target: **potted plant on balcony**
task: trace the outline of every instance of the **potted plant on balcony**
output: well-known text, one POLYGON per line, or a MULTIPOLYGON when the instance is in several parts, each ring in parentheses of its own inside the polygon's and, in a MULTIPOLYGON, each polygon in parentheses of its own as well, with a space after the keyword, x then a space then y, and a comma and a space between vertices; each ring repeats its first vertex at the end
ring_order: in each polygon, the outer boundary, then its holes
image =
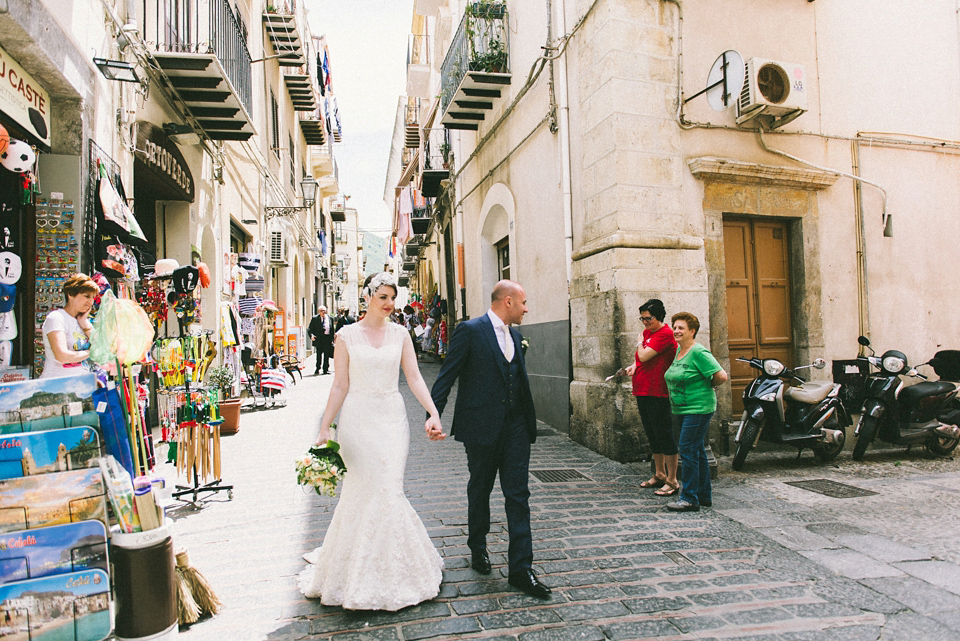
POLYGON ((480 18, 497 19, 502 18, 505 13, 505 3, 492 0, 479 0, 472 3, 469 10, 472 16, 480 18))
POLYGON ((232 434, 237 432, 239 428, 239 419, 241 399, 232 396, 233 383, 235 378, 233 370, 227 365, 211 368, 208 375, 208 383, 220 391, 219 413, 223 421, 220 428, 221 434, 232 434))
POLYGON ((451 158, 451 145, 445 141, 440 145, 439 150, 441 154, 442 158, 442 165, 443 169, 449 169, 450 162, 451 158))
POLYGON ((502 73, 506 70, 507 57, 507 53, 503 46, 502 40, 494 39, 487 44, 486 52, 475 54, 470 64, 471 71, 481 71, 489 73, 502 73))

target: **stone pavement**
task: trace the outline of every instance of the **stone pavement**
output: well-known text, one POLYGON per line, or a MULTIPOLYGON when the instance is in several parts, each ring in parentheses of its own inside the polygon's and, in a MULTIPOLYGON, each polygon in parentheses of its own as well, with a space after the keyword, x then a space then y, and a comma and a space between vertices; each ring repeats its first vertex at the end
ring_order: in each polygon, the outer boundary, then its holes
MULTIPOLYGON (((547 641, 746 639, 757 641, 873 640, 952 641, 960 638, 960 566, 956 565, 955 527, 941 536, 924 537, 932 546, 911 545, 911 521, 902 513, 877 511, 897 479, 886 476, 851 478, 839 468, 818 468, 802 461, 785 466, 801 478, 828 478, 879 491, 874 497, 835 500, 782 483, 759 453, 752 473, 728 474, 725 468, 715 486, 714 509, 676 515, 662 510, 663 500, 640 488, 643 466, 614 463, 544 425, 533 449, 531 470, 574 470, 585 478, 564 482, 531 481, 536 570, 554 591, 551 601, 539 601, 510 589, 504 574, 507 542, 501 497, 492 501, 493 530, 488 541, 495 570, 487 577, 467 568, 465 488, 467 477, 463 447, 454 441, 429 442, 422 433, 422 410, 401 381, 412 425, 406 490, 447 564, 439 598, 396 613, 351 612, 303 598, 295 587, 295 575, 305 566, 300 556, 320 544, 337 500, 308 494, 296 485, 293 462, 313 441, 332 376, 307 377, 284 392, 287 407, 243 414, 239 433, 223 439, 223 482, 236 485, 233 501, 221 494, 173 509, 175 545, 188 548, 192 564, 209 578, 224 604, 222 612, 181 632, 186 641, 245 641, 311 639, 361 640, 476 639, 547 641), (854 517, 843 516, 854 505, 854 517)), ((899 478, 940 494, 927 510, 951 510, 960 484, 949 470, 917 483, 918 474, 899 478)), ((429 386, 439 367, 425 362, 421 368, 429 386)))

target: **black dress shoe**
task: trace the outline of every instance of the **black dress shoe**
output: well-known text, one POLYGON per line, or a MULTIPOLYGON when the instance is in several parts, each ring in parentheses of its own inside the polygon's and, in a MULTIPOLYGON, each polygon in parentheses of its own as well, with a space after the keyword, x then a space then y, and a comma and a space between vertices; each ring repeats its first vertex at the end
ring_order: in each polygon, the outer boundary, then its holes
POLYGON ((481 552, 473 552, 471 558, 471 567, 479 573, 486 575, 491 573, 491 564, 489 556, 485 550, 481 552))
POLYGON ((542 599, 550 599, 551 589, 539 581, 535 574, 532 570, 527 570, 519 575, 511 575, 508 581, 510 585, 519 589, 531 596, 542 599))
POLYGON ((707 508, 712 507, 712 501, 705 501, 701 500, 700 503, 699 503, 701 507, 705 507, 707 508))

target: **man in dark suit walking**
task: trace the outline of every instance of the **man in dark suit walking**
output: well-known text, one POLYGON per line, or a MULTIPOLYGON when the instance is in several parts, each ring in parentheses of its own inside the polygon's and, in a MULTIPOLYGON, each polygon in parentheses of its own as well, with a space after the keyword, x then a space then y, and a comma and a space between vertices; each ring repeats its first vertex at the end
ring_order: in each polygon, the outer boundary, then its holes
POLYGON ((323 374, 329 374, 329 365, 333 355, 333 348, 334 330, 332 318, 327 315, 326 307, 322 305, 318 307, 318 314, 312 318, 308 326, 308 333, 312 338, 317 356, 315 375, 320 374, 322 364, 323 374))
MULTIPOLYGON (((509 327, 511 323, 520 324, 527 310, 525 292, 518 283, 502 279, 493 289, 490 309, 482 316, 459 324, 452 337, 445 361, 432 389, 432 398, 442 414, 453 382, 459 380, 451 434, 464 444, 470 476, 468 483, 468 546, 471 551, 471 566, 483 575, 491 572, 491 565, 486 546, 486 538, 490 528, 489 498, 498 474, 504 496, 509 535, 509 584, 533 596, 544 599, 549 598, 550 588, 541 583, 532 569, 533 554, 530 521, 528 475, 531 444, 536 440, 536 416, 527 376, 519 332, 509 327)), ((437 434, 427 426, 427 435, 433 439, 437 434)))

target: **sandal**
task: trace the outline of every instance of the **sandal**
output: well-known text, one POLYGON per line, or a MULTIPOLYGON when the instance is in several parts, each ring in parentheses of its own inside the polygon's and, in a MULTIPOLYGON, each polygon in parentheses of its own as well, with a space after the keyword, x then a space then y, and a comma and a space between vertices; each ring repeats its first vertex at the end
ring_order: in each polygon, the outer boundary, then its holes
POLYGON ((646 489, 656 488, 660 488, 665 484, 665 480, 655 477, 651 479, 640 483, 639 487, 646 489))
POLYGON ((679 489, 679 484, 675 485, 665 482, 664 481, 663 487, 659 490, 654 493, 656 496, 667 497, 675 495, 679 489))

